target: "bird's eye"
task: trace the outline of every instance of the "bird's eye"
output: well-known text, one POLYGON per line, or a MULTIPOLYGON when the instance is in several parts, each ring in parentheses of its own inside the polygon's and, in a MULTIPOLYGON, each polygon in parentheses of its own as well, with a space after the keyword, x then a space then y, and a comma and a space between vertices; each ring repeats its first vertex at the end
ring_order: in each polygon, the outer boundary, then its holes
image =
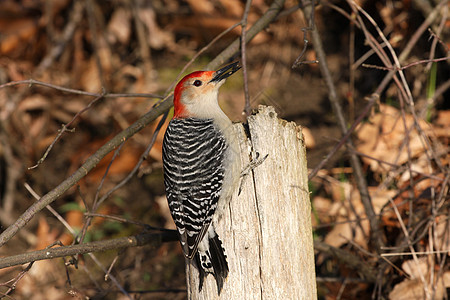
POLYGON ((202 81, 200 80, 195 80, 193 84, 194 86, 198 87, 202 85, 202 81))

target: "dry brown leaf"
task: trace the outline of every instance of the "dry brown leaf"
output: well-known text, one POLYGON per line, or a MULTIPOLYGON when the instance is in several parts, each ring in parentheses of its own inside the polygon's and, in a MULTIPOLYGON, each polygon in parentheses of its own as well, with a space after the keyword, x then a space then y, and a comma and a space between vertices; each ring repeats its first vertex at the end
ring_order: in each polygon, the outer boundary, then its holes
POLYGON ((443 279, 445 288, 448 288, 446 289, 450 288, 450 271, 448 271, 443 274, 443 279))
POLYGON ((44 115, 38 117, 34 119, 30 127, 28 132, 30 137, 33 139, 33 143, 37 143, 41 140, 40 136, 41 138, 46 132, 47 127, 49 122, 48 118, 44 115))
POLYGON ((65 289, 57 288, 63 286, 66 278, 61 272, 61 265, 54 260, 44 260, 42 261, 36 261, 28 273, 18 283, 14 296, 15 299, 30 299, 37 300, 60 299, 70 299, 65 289))
MULTIPOLYGON (((413 173, 408 171, 409 172, 404 172, 400 177, 399 179, 398 186, 403 186, 404 184, 408 184, 411 178, 411 174, 415 175, 419 173, 415 173, 416 172, 427 174, 432 173, 432 167, 430 161, 428 157, 424 152, 420 157, 411 163, 411 171, 416 171, 413 173)), ((416 188, 420 185, 422 190, 425 188, 423 180, 415 185, 415 189, 416 188)))
POLYGON ((438 114, 437 118, 434 123, 435 125, 432 129, 432 134, 438 138, 442 140, 445 146, 449 146, 448 145, 450 141, 450 110, 445 110, 447 111, 439 111, 438 114))
POLYGON ((93 100, 93 98, 89 99, 77 97, 73 98, 62 97, 58 103, 58 105, 64 107, 64 111, 65 110, 74 116, 74 115, 82 110, 88 106, 89 102, 89 101, 93 100))
MULTIPOLYGON (((332 220, 337 223, 329 233, 325 236, 325 242, 335 247, 339 247, 351 241, 367 249, 367 238, 370 230, 370 226, 369 222, 366 218, 365 210, 360 198, 359 192, 349 182, 342 182, 330 177, 326 177, 329 183, 327 186, 328 192, 332 195, 333 203, 325 208, 325 203, 322 199, 318 198, 318 207, 326 210, 326 214, 330 219, 323 222, 329 222, 332 220), (359 226, 357 220, 360 220, 359 226)), ((375 211, 378 214, 386 203, 397 193, 393 190, 381 190, 377 188, 370 188, 369 191, 375 211)), ((314 206, 316 205, 314 201, 314 206)))
POLYGON ((113 68, 114 63, 117 61, 116 56, 116 54, 112 55, 111 49, 107 44, 104 38, 100 39, 99 38, 98 44, 97 55, 99 58, 103 73, 103 76, 108 77, 111 72, 113 68))
POLYGON ((84 64, 84 69, 81 76, 80 81, 83 90, 90 92, 97 92, 101 91, 101 83, 99 78, 97 65, 95 57, 91 57, 89 61, 84 64))
MULTIPOLYGON (((442 186, 442 182, 444 181, 445 175, 444 173, 434 175, 438 178, 427 178, 421 175, 414 176, 415 181, 418 181, 413 185, 413 190, 416 197, 422 197, 420 198, 430 199, 430 197, 424 197, 422 194, 425 190, 431 188, 435 188, 435 192, 437 193, 441 190, 442 186)), ((432 167, 430 163, 429 157, 424 154, 411 164, 411 169, 426 174, 432 173, 432 167)), ((409 171, 402 174, 398 181, 398 187, 407 187, 410 183, 410 177, 411 175, 409 171)))
MULTIPOLYGON (((206 40, 212 39, 222 32, 240 21, 240 19, 217 16, 196 16, 190 17, 176 19, 170 26, 175 33, 190 33, 199 44, 206 40)), ((251 42, 252 45, 262 44, 268 41, 270 37, 266 32, 262 31, 253 38, 251 42)), ((235 27, 230 33, 237 37, 241 35, 241 28, 235 27)), ((248 27, 252 26, 251 22, 249 22, 248 27)))
MULTIPOLYGON (((161 128, 154 145, 151 150, 149 154, 149 156, 155 160, 156 161, 162 162, 162 144, 165 132, 167 130, 168 122, 164 122, 164 123, 161 128)), ((153 133, 156 129, 157 125, 161 119, 162 117, 163 116, 159 117, 155 120, 155 121, 151 123, 150 128, 153 133)))
MULTIPOLYGON (((407 148, 403 145, 407 140, 412 159, 425 152, 424 144, 421 139, 413 124, 414 122, 412 115, 405 115, 405 121, 404 123, 400 112, 396 108, 386 105, 380 104, 380 112, 372 116, 367 123, 358 126, 357 132, 357 136, 360 142, 357 147, 357 150, 369 156, 392 164, 396 164, 400 165, 408 161, 408 153, 407 148), (405 126, 408 130, 413 127, 406 135, 405 126)), ((386 170, 376 160, 365 157, 362 157, 363 161, 368 164, 374 172, 385 172, 386 170)), ((420 119, 419 124, 424 131, 429 130, 430 125, 420 119)))
MULTIPOLYGON (((115 88, 122 91, 132 93, 151 93, 157 91, 157 86, 156 84, 149 86, 146 82, 143 69, 132 65, 125 65, 118 71, 118 75, 119 81, 115 88), (129 79, 132 78, 133 84, 129 84, 129 79)), ((127 104, 133 108, 134 104, 129 97, 128 99, 117 99, 121 106, 124 105, 123 107, 127 112, 134 110, 126 106, 127 104)))
POLYGON ((350 242, 351 241, 365 249, 368 249, 367 241, 367 237, 369 226, 368 220, 361 221, 362 228, 364 229, 365 235, 359 226, 354 222, 347 222, 347 219, 343 218, 338 218, 336 222, 343 222, 336 225, 334 227, 326 236, 324 242, 327 244, 338 248, 339 247, 350 242))
POLYGON ((438 116, 435 122, 436 125, 446 128, 450 128, 450 110, 444 110, 438 112, 438 116))
POLYGON ((186 0, 194 13, 195 14, 203 14, 207 15, 209 14, 213 14, 215 10, 214 5, 211 1, 207 0, 186 0))
POLYGON ((427 257, 421 257, 416 260, 412 259, 405 261, 402 264, 402 268, 411 278, 412 279, 420 279, 421 275, 425 277, 429 270, 429 267, 427 257))
POLYGON ((147 39, 151 48, 160 50, 164 47, 172 47, 174 43, 174 37, 169 31, 165 31, 160 28, 156 21, 156 15, 154 11, 151 6, 147 6, 139 11, 139 16, 142 21, 147 27, 148 31, 147 39))
POLYGON ((24 50, 28 47, 30 43, 30 39, 35 38, 38 29, 38 25, 35 19, 28 18, 30 19, 24 18, 14 20, 6 18, 0 18, 0 32, 2 36, 0 40, 0 55, 6 55, 16 57, 22 55, 24 50))
POLYGON ((241 1, 237 0, 220 0, 221 5, 224 7, 226 15, 236 17, 242 17, 244 10, 243 4, 241 1))
MULTIPOLYGON (((423 283, 418 279, 409 280, 411 279, 406 279, 394 286, 393 290, 389 294, 389 299, 394 300, 421 300, 426 299, 425 294, 423 283)), ((445 291, 444 284, 443 286, 442 281, 439 281, 436 288, 436 292, 434 300, 439 300, 443 299, 445 291)), ((428 290, 431 291, 431 289, 428 290)))
POLYGON ((434 247, 436 251, 446 251, 450 252, 450 242, 449 223, 448 216, 446 215, 441 215, 436 217, 436 223, 435 232, 433 240, 434 244, 434 247))
POLYGON ((381 209, 388 203, 390 198, 394 197, 397 193, 397 191, 396 190, 392 190, 380 189, 377 187, 369 187, 369 192, 374 210, 375 213, 377 214, 381 213, 381 209))
POLYGON ((421 257, 416 260, 413 259, 403 262, 402 268, 411 278, 403 281, 396 285, 389 295, 389 298, 395 300, 411 299, 430 299, 433 289, 435 289, 435 293, 433 299, 439 300, 444 298, 446 285, 446 278, 449 272, 444 273, 442 278, 437 278, 437 273, 429 264, 429 257, 421 257), (426 294, 424 284, 420 278, 424 278, 427 282, 431 277, 436 283, 425 282, 430 297, 426 298, 426 294), (430 271, 435 272, 434 276, 430 276, 430 271))
POLYGON ((51 106, 48 99, 39 94, 35 94, 26 98, 22 101, 19 104, 15 115, 18 119, 18 126, 20 124, 21 129, 25 135, 29 138, 33 145, 38 144, 40 141, 42 136, 45 135, 48 125, 49 121, 48 112, 51 111, 51 106), (29 113, 34 111, 43 112, 34 116, 29 113))
POLYGON ((315 147, 316 143, 313 135, 310 129, 306 127, 302 126, 302 131, 304 138, 305 144, 308 149, 311 149, 315 147))
POLYGON ((329 210, 329 215, 335 217, 334 220, 337 224, 333 228, 326 236, 324 242, 335 247, 339 247, 351 241, 359 245, 365 249, 367 249, 367 238, 369 231, 369 224, 368 220, 365 220, 365 211, 360 199, 358 191, 348 182, 341 182, 334 179, 330 179, 333 198, 334 202, 329 210), (359 219, 363 219, 358 223, 354 221, 359 219))
POLYGON ((56 229, 51 229, 48 223, 44 217, 40 217, 36 234, 38 243, 34 246, 35 250, 45 249, 48 246, 57 240, 58 240, 59 231, 56 229))
POLYGON ((129 11, 123 8, 115 9, 108 24, 109 38, 110 43, 114 43, 117 41, 122 44, 126 44, 129 42, 131 33, 131 15, 129 11))
POLYGON ((441 278, 437 278, 437 272, 429 265, 429 257, 421 257, 416 260, 412 259, 403 262, 402 268, 410 277, 396 285, 389 295, 390 299, 431 299, 432 290, 435 289, 435 294, 433 298, 438 300, 443 299, 445 292, 445 276, 441 278), (428 282, 432 277, 435 282, 433 283, 428 282), (421 279, 422 277, 425 281, 426 289, 421 279), (426 290, 427 288, 429 297, 426 297, 426 290), (431 277, 430 272, 436 272, 431 277))
MULTIPOLYGON (((56 107, 50 110, 51 118, 55 120, 59 123, 66 124, 70 122, 73 118, 75 114, 67 112, 64 108, 62 109, 58 107, 56 107)), ((73 123, 72 126, 74 125, 73 123)))
POLYGON ((80 228, 83 226, 84 216, 83 212, 80 210, 71 210, 67 212, 65 216, 65 219, 70 226, 76 228, 80 228))
POLYGON ((171 229, 176 229, 175 223, 173 221, 167 202, 167 198, 164 196, 159 196, 155 198, 155 202, 158 204, 159 210, 160 215, 164 218, 165 221, 164 228, 171 229))
POLYGON ((328 183, 329 183, 326 187, 326 188, 331 196, 334 203, 340 203, 350 198, 350 195, 353 187, 352 186, 349 182, 343 182, 331 177, 327 177, 328 183))
MULTIPOLYGON (((329 211, 332 203, 330 199, 319 196, 315 196, 312 201, 315 213, 316 213, 321 223, 327 223, 331 222, 329 211)), ((312 218, 313 226, 317 226, 318 225, 316 219, 312 213, 312 218)))
MULTIPOLYGON (((109 177, 117 175, 121 175, 130 172, 136 164, 141 154, 141 149, 135 145, 128 142, 120 149, 120 153, 116 157, 110 167, 111 160, 114 155, 115 151, 111 152, 103 158, 89 174, 89 175, 79 182, 96 184, 100 182, 109 166, 108 174, 109 177)), ((80 151, 71 156, 71 166, 68 172, 72 173, 90 156, 100 147, 111 139, 111 136, 103 139, 90 142, 83 146, 80 151)))
POLYGON ((48 99, 45 97, 39 94, 35 94, 27 97, 19 103, 17 109, 23 111, 41 110, 45 110, 49 109, 50 105, 48 99))

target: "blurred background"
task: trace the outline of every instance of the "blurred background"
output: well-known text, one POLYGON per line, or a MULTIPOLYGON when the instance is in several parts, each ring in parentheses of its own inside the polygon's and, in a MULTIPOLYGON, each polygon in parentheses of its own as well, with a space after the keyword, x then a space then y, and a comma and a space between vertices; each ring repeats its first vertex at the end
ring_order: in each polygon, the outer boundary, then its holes
MULTIPOLYGON (((156 97, 111 97, 92 102, 96 97, 57 89, 61 87, 92 93, 149 93, 162 97, 169 93, 181 75, 202 69, 241 34, 241 27, 237 26, 205 51, 183 74, 178 74, 194 55, 222 32, 242 19, 246 1, 234 0, 139 0, 81 1, 59 0, 0 0, 0 186, 0 231, 9 226, 35 201, 30 189, 41 197, 78 169, 87 158, 119 132, 129 126, 160 100, 156 97), (54 145, 43 163, 32 169, 55 139, 64 124, 70 127, 54 145), (36 79, 54 86, 14 82, 36 79)), ((376 270, 382 260, 369 239, 369 225, 349 160, 349 151, 355 151, 360 157, 374 208, 385 238, 386 252, 404 252, 408 240, 414 251, 435 253, 419 257, 413 264, 411 255, 398 255, 384 271, 381 285, 368 281, 333 255, 317 250, 316 257, 319 299, 368 299, 374 295, 386 299, 422 299, 427 287, 436 299, 448 299, 450 275, 448 262, 449 236, 448 204, 450 115, 449 37, 448 4, 444 1, 394 0, 380 1, 355 1, 371 16, 398 56, 413 39, 418 39, 403 62, 405 77, 415 105, 406 104, 394 81, 384 89, 379 100, 354 133, 355 149, 339 149, 310 182, 315 240, 342 249, 360 259, 376 270), (413 35, 430 15, 434 17, 422 35, 413 35), (440 62, 415 62, 444 57, 440 62), (405 239, 402 222, 409 234, 405 239), (424 274, 424 281, 416 274, 424 274)), ((80 256, 75 266, 60 259, 38 262, 21 278, 22 267, 0 269, 0 298, 8 291, 7 299, 129 299, 124 290, 134 299, 186 299, 184 261, 179 243, 165 243, 159 248, 140 247, 80 256), (111 273, 115 280, 104 280, 105 272, 116 257, 111 273)), ((314 169, 342 137, 318 64, 312 63, 291 67, 304 48, 303 28, 308 27, 298 2, 287 0, 276 20, 247 44, 247 61, 250 102, 253 109, 260 104, 274 106, 279 117, 302 126, 307 146, 308 168, 314 169)), ((388 71, 374 66, 384 66, 368 44, 347 1, 322 1, 316 8, 315 25, 321 36, 329 67, 348 126, 353 123, 388 71)), ((86 223, 85 212, 91 211, 96 194, 103 196, 133 170, 153 135, 156 122, 136 134, 123 145, 118 156, 108 155, 82 180, 51 205, 77 234, 86 223)), ((150 154, 133 177, 98 206, 94 213, 117 216, 158 227, 175 228, 167 208, 162 178, 161 147, 164 125, 150 154)), ((43 210, 0 250, 1 257, 44 248, 59 240, 66 246, 73 242, 73 235, 49 210, 43 210)), ((143 226, 96 216, 85 233, 84 242, 138 234, 143 226)), ((220 104, 232 121, 245 121, 242 71, 238 72, 221 88, 220 104)), ((267 11, 273 1, 253 0, 248 17, 248 29, 267 11)), ((301 60, 309 61, 317 59, 311 42, 301 60)), ((369 31, 382 43, 374 27, 366 22, 369 31)))

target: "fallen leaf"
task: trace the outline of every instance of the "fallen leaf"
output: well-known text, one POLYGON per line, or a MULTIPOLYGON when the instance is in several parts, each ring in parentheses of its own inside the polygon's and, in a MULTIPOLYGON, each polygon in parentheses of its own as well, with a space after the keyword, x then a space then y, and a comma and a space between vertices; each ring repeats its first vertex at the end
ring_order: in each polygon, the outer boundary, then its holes
POLYGON ((127 44, 129 41, 131 33, 131 15, 129 11, 123 8, 119 8, 114 11, 108 24, 108 30, 110 34, 110 42, 114 43, 117 41, 122 44, 127 44))
POLYGON ((313 135, 310 129, 306 127, 302 126, 302 131, 304 138, 305 144, 308 149, 313 149, 316 145, 316 143, 313 135))
MULTIPOLYGON (((389 167, 384 164, 380 164, 376 159, 392 164, 401 165, 408 161, 408 152, 411 158, 417 157, 426 151, 425 144, 420 136, 414 126, 414 118, 410 115, 406 115, 403 121, 401 114, 396 108, 386 105, 381 104, 380 107, 380 112, 370 117, 368 122, 360 125, 357 129, 357 135, 359 142, 356 149, 370 157, 362 157, 362 160, 369 165, 372 171, 379 173, 385 173, 389 167), (368 158, 373 157, 374 159, 368 158)), ((424 121, 420 120, 418 125, 425 131, 430 129, 430 125, 424 121)))
POLYGON ((412 259, 405 261, 402 264, 402 268, 411 278, 412 279, 420 279, 421 275, 425 277, 428 272, 429 267, 428 262, 426 257, 421 257, 416 260, 412 259))

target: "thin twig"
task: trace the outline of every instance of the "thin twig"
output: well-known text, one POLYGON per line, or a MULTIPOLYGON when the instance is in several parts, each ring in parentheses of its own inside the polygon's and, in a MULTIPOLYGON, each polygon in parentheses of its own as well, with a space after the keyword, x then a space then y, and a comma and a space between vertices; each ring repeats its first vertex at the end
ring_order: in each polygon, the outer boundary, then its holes
POLYGON ((156 227, 151 226, 145 223, 127 219, 119 216, 108 215, 96 213, 86 213, 83 215, 90 217, 97 217, 109 219, 124 223, 127 223, 140 226, 147 230, 164 231, 171 232, 172 230, 164 228, 156 227))
MULTIPOLYGON (((55 43, 55 44, 47 54, 42 60, 36 68, 34 75, 35 76, 39 77, 43 71, 51 66, 62 54, 67 46, 73 38, 76 29, 78 25, 83 19, 83 6, 81 1, 75 1, 71 10, 69 20, 62 33, 62 38, 55 43)), ((50 25, 52 23, 49 19, 46 23, 50 25)))
POLYGON ((105 282, 106 280, 107 282, 110 277, 110 274, 112 270, 112 269, 118 260, 119 257, 122 253, 124 249, 123 248, 119 250, 119 251, 114 258, 106 272, 104 278, 105 282))
POLYGON ((165 97, 156 94, 146 93, 126 93, 128 94, 120 93, 108 93, 104 91, 101 93, 95 93, 78 90, 64 87, 48 83, 33 79, 26 79, 28 80, 13 81, 0 85, 0 89, 4 88, 9 87, 26 84, 31 88, 33 85, 37 85, 42 86, 56 90, 73 94, 95 97, 114 98, 130 97, 143 98, 154 98, 161 99, 165 97))
MULTIPOLYGON (((9 287, 7 291, 6 291, 0 295, 0 298, 7 296, 11 291, 15 290, 17 284, 26 274, 30 270, 34 263, 34 262, 35 261, 31 262, 13 279, 4 284, 0 284, 0 286, 3 285, 5 285, 9 287)), ((13 299, 15 298, 10 298, 13 299)))
POLYGON ((95 4, 96 6, 95 0, 85 0, 86 5, 87 17, 88 21, 89 31, 92 37, 91 41, 94 49, 94 53, 95 61, 97 67, 98 77, 103 88, 107 87, 104 75, 102 63, 99 54, 101 52, 100 39, 98 32, 96 21, 97 19, 94 9, 96 9, 95 4))
MULTIPOLYGON (((444 29, 446 23, 448 19, 447 20, 448 14, 448 5, 446 5, 442 10, 442 16, 441 21, 439 24, 436 34, 429 28, 428 27, 428 31, 433 38, 434 38, 432 42, 431 43, 430 54, 429 59, 433 59, 436 52, 437 43, 439 42, 439 44, 446 50, 447 54, 449 50, 448 47, 439 37, 444 29)), ((431 65, 431 61, 424 70, 428 73, 431 69, 432 63, 431 65)))
POLYGON ((67 128, 84 112, 91 108, 93 104, 94 104, 98 101, 103 98, 103 96, 99 96, 88 104, 88 105, 78 112, 75 115, 69 123, 65 124, 62 125, 62 129, 60 129, 57 135, 53 141, 47 148, 43 155, 37 162, 35 165, 28 168, 29 170, 33 169, 37 167, 44 162, 50 152, 56 143, 66 131, 71 131, 72 133, 74 129, 71 130, 67 128))
MULTIPOLYGON (((446 53, 449 50, 447 45, 441 41, 441 39, 437 36, 441 35, 442 32, 447 21, 448 13, 448 5, 445 5, 442 11, 442 16, 441 21, 438 27, 438 30, 436 34, 429 28, 428 29, 429 33, 434 37, 430 50, 429 58, 430 60, 434 58, 435 53, 438 41, 442 46, 443 44, 443 48, 447 50, 446 53)), ((432 63, 430 62, 425 69, 428 73, 431 69, 432 63)))
MULTIPOLYGON (((443 47, 445 52, 449 52, 450 50, 450 48, 440 39, 438 35, 433 32, 429 27, 428 30, 428 31, 432 37, 438 41, 442 46, 443 47)), ((444 21, 444 26, 445 24, 446 18, 441 19, 444 21)))
POLYGON ((393 70, 393 69, 397 71, 400 70, 404 70, 413 66, 419 65, 420 64, 437 62, 442 61, 450 60, 450 56, 445 57, 439 58, 421 60, 408 64, 399 68, 393 67, 386 67, 374 65, 366 64, 362 64, 363 67, 376 69, 389 71, 387 70, 393 70))
MULTIPOLYGON (((306 64, 319 63, 319 61, 318 60, 308 61, 302 61, 303 57, 307 51, 307 47, 309 42, 307 38, 307 32, 312 31, 315 29, 315 23, 314 18, 315 14, 314 13, 314 9, 311 9, 309 18, 307 19, 308 21, 308 27, 304 27, 300 30, 303 32, 303 41, 304 43, 302 51, 296 59, 291 67, 293 69, 299 68, 301 65, 306 64)), ((313 4, 312 3, 311 1, 309 5, 313 4)))
MULTIPOLYGON (((64 226, 72 235, 76 235, 75 231, 67 221, 55 210, 49 205, 46 206, 46 207, 64 226)), ((40 198, 40 197, 27 182, 26 184, 25 182, 24 186, 31 195, 37 200, 41 199, 40 198)))
POLYGON ((450 250, 441 250, 437 251, 423 251, 407 252, 389 253, 384 253, 379 255, 383 257, 396 256, 401 256, 408 255, 406 256, 420 255, 424 255, 443 254, 450 254, 450 250))
POLYGON ((145 233, 133 236, 123 237, 102 241, 98 241, 87 243, 67 246, 63 246, 58 248, 46 249, 28 252, 12 256, 4 257, 0 258, 0 269, 13 266, 41 260, 70 256, 78 255, 115 249, 147 245, 153 248, 159 247, 162 242, 177 241, 178 239, 176 231, 171 232, 151 233, 145 233))
POLYGON ((349 82, 348 95, 347 100, 349 104, 349 121, 354 123, 355 115, 354 117, 355 111, 355 74, 356 68, 352 68, 355 62, 355 21, 350 23, 349 46, 349 67, 350 65, 349 72, 349 82))
POLYGON ((143 7, 139 7, 144 4, 144 1, 130 1, 131 11, 133 17, 139 48, 140 57, 141 57, 143 61, 144 75, 146 83, 149 84, 151 83, 151 75, 153 67, 151 59, 151 48, 149 44, 148 37, 148 33, 145 25, 139 13, 142 8, 143 7))
POLYGON ((251 114, 250 98, 249 94, 248 83, 247 64, 246 51, 246 32, 247 20, 251 5, 252 0, 247 0, 246 3, 244 13, 241 22, 242 33, 241 34, 241 61, 244 83, 244 91, 245 101, 244 112, 247 117, 251 114))
POLYGON ((106 179, 107 175, 109 172, 110 168, 115 160, 119 155, 124 143, 122 143, 115 151, 112 158, 107 167, 102 177, 101 181, 96 190, 96 193, 94 197, 93 208, 91 210, 96 211, 103 202, 106 199, 100 199, 99 201, 99 195, 102 187, 106 179))

